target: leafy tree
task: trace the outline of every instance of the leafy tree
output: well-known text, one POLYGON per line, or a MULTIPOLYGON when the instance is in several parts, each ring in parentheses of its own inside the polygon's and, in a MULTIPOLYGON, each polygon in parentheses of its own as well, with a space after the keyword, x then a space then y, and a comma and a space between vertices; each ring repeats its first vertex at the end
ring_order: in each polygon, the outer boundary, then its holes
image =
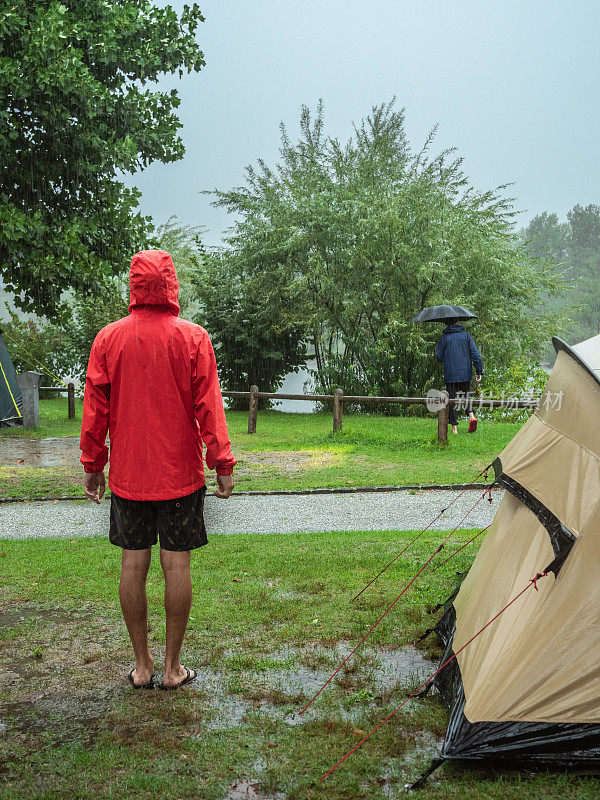
POLYGON ((487 363, 506 370, 520 353, 534 356, 556 327, 556 320, 538 310, 543 294, 557 292, 562 284, 547 261, 532 258, 515 233, 511 202, 502 196, 504 187, 483 192, 470 187, 459 160, 451 149, 431 157, 435 129, 420 150, 413 153, 406 138, 403 111, 394 109, 394 101, 373 108, 371 115, 357 125, 350 140, 344 143, 325 135, 322 104, 313 120, 307 107, 302 108, 299 141, 293 144, 285 127, 281 127, 281 159, 273 168, 262 161, 247 168, 244 186, 216 193, 215 204, 226 208, 238 217, 226 241, 234 259, 244 264, 246 290, 267 305, 272 292, 293 298, 278 317, 278 324, 306 337, 315 350, 317 364, 316 387, 331 393, 337 386, 363 394, 419 394, 441 379, 433 353, 441 327, 413 325, 412 316, 425 306, 448 302, 469 306, 480 318, 475 334, 487 363))
POLYGON ((71 359, 69 351, 68 336, 56 326, 40 321, 25 318, 9 310, 10 320, 1 323, 0 328, 13 363, 17 372, 32 371, 41 372, 44 376, 42 380, 43 385, 57 385, 57 378, 61 379, 70 374, 71 359))
POLYGON ((567 240, 569 232, 568 225, 559 221, 558 216, 554 213, 543 212, 533 218, 522 232, 522 236, 526 241, 529 252, 536 257, 548 259, 555 263, 558 269, 563 266, 567 256, 567 240))
MULTIPOLYGON (((215 349, 222 385, 232 391, 247 391, 254 383, 263 391, 275 391, 280 387, 285 375, 298 369, 306 360, 306 348, 302 338, 303 328, 285 323, 286 310, 292 299, 283 284, 275 284, 266 291, 260 282, 254 282, 244 264, 231 251, 204 253, 202 266, 193 275, 194 290, 201 308, 194 320, 208 329, 215 349)), ((229 405, 234 408, 247 408, 247 400, 233 400, 229 405)), ((260 398, 261 408, 271 404, 260 398)))
POLYGON ((0 273, 19 308, 50 316, 67 309, 62 292, 71 288, 80 296, 91 293, 103 276, 122 271, 131 255, 148 241, 149 221, 136 212, 140 192, 126 187, 118 180, 119 173, 131 173, 155 161, 170 162, 181 158, 185 150, 177 131, 181 126, 175 111, 180 102, 176 90, 165 92, 152 91, 146 87, 163 73, 199 70, 205 62, 194 36, 202 16, 197 5, 185 6, 180 16, 169 6, 159 7, 149 0, 37 0, 0 0, 0 273))
POLYGON ((200 237, 206 232, 203 227, 182 224, 173 214, 165 223, 158 226, 152 237, 152 247, 167 251, 172 257, 176 268, 179 285, 179 292, 180 316, 190 319, 198 312, 198 303, 195 294, 195 273, 200 269, 203 262, 203 252, 200 237))
MULTIPOLYGON (((15 313, 11 313, 11 322, 3 325, 11 354, 17 354, 13 360, 18 371, 29 369, 36 369, 50 376, 47 380, 52 381, 52 374, 62 379, 69 378, 84 380, 92 343, 99 330, 106 325, 128 314, 129 294, 128 270, 122 270, 118 275, 103 276, 96 285, 94 295, 74 295, 70 292, 65 301, 68 305, 68 315, 54 322, 43 319, 27 320, 15 313)), ((191 273, 199 267, 199 253, 196 240, 202 229, 181 224, 172 216, 166 223, 157 227, 150 245, 168 251, 173 257, 179 278, 181 314, 190 318, 196 306, 192 296, 191 273)))
POLYGON ((129 298, 127 272, 120 275, 107 277, 97 285, 93 296, 86 295, 76 298, 70 308, 70 316, 56 325, 62 332, 67 343, 66 347, 69 354, 70 374, 84 381, 91 348, 95 337, 101 328, 110 323, 127 315, 129 298))
POLYGON ((600 331, 600 207, 596 205, 581 206, 577 204, 567 215, 569 230, 567 242, 567 262, 575 279, 575 287, 573 298, 580 309, 576 323, 571 330, 577 339, 582 339, 597 335, 600 331))
POLYGON ((559 222, 557 215, 544 213, 533 218, 522 234, 531 255, 549 258, 553 262, 555 271, 569 281, 568 290, 562 298, 551 301, 551 307, 567 314, 570 319, 567 336, 574 342, 596 335, 600 330, 600 207, 592 204, 584 207, 578 204, 568 212, 566 222, 559 222))
MULTIPOLYGON (((485 394, 489 397, 504 398, 509 399, 517 397, 524 399, 540 398, 548 380, 548 373, 539 363, 535 363, 525 355, 518 355, 512 361, 509 369, 499 370, 493 367, 486 375, 486 389, 485 394)), ((526 409, 511 409, 508 402, 506 409, 497 409, 493 411, 484 412, 484 416, 493 421, 498 421, 502 419, 510 421, 526 421, 529 417, 531 412, 526 409)))

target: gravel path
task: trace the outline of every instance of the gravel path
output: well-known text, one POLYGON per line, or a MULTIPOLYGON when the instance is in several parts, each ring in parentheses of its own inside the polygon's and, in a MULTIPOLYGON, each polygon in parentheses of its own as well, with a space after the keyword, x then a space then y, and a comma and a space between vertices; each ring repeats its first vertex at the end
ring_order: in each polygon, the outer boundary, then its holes
MULTIPOLYGON (((314 495, 235 496, 224 502, 208 495, 205 510, 206 525, 209 534, 314 532, 338 530, 403 530, 423 528, 458 495, 456 490, 431 490, 414 493, 401 490, 382 493, 330 494, 314 495)), ((107 534, 110 502, 106 500, 99 505, 81 501, 42 501, 0 504, 0 537, 13 539, 55 537, 72 538, 107 534)), ((492 490, 492 503, 482 499, 462 524, 462 518, 482 495, 482 490, 467 490, 432 527, 447 530, 459 525, 463 528, 482 528, 491 523, 503 492, 492 490)))

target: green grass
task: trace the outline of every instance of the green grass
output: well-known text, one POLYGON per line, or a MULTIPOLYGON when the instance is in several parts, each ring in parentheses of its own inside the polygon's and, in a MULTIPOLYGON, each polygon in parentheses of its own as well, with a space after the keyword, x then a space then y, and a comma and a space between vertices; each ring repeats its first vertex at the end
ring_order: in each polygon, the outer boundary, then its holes
MULTIPOLYGON (((323 675, 329 674, 339 657, 334 648, 357 641, 445 534, 429 532, 356 603, 350 597, 412 536, 408 531, 275 535, 212 536, 209 546, 193 554, 194 603, 183 654, 185 662, 200 669, 201 680, 179 692, 135 692, 124 680, 132 655, 118 606, 119 552, 102 539, 0 541, 0 671, 9 675, 0 688, 0 717, 9 729, 0 739, 0 799, 5 800, 46 800, 131 797, 156 800, 190 799, 219 800, 243 779, 256 786, 250 797, 292 800, 378 800, 403 796, 403 784, 417 777, 432 754, 419 751, 419 745, 443 735, 448 716, 436 696, 413 702, 383 727, 322 785, 317 779, 393 708, 420 677, 405 674, 398 687, 380 685, 381 659, 410 642, 436 619, 430 608, 446 597, 456 580, 456 571, 468 568, 476 548, 471 544, 446 566, 420 580, 386 618, 369 641, 313 706, 302 724, 291 724, 323 675)), ((446 798, 505 800, 596 800, 599 786, 594 778, 446 765, 418 796, 423 799, 446 798)), ((163 583, 155 557, 149 577, 150 640, 160 670, 164 634, 162 603, 163 583)), ((424 643, 430 656, 440 655, 431 637, 424 643)), ((468 530, 456 534, 456 546, 470 536, 468 530)))
POLYGON ((0 428, 0 439, 4 437, 19 437, 23 436, 35 438, 74 436, 79 436, 80 432, 83 403, 82 398, 75 398, 75 419, 68 419, 67 397, 54 397, 52 399, 40 399, 40 425, 34 430, 25 430, 20 426, 0 428))
MULTIPOLYGON (((384 486, 470 482, 484 466, 491 462, 521 428, 519 423, 487 421, 481 423, 476 433, 469 435, 463 422, 458 437, 450 436, 447 447, 437 444, 437 423, 435 417, 387 417, 375 414, 344 415, 343 431, 333 434, 331 414, 295 414, 273 411, 259 413, 257 433, 247 435, 247 414, 243 412, 228 412, 227 417, 234 452, 239 462, 234 474, 237 491, 297 490, 329 487, 384 486)), ((0 467, 0 497, 81 496, 81 469, 77 463, 78 453, 73 458, 76 469, 61 467, 21 470, 13 462, 0 467)), ((66 400, 41 401, 40 427, 30 435, 34 437, 79 436, 80 420, 66 420, 66 400)), ((25 432, 14 428, 1 430, 0 438, 24 437, 25 432)))
POLYGON ((83 474, 74 476, 71 471, 55 467, 43 468, 0 466, 0 498, 7 498, 28 500, 39 498, 70 497, 77 499, 83 496, 82 488, 83 474))
POLYGON ((302 415, 271 411, 261 413, 257 432, 251 436, 245 433, 247 422, 245 415, 239 412, 227 415, 234 448, 242 463, 259 452, 282 453, 293 451, 309 451, 315 455, 315 463, 308 462, 305 469, 287 476, 281 466, 274 464, 271 477, 263 473, 255 480, 250 476, 238 482, 240 488, 270 488, 317 488, 322 486, 399 485, 471 481, 484 466, 490 463, 520 429, 520 423, 491 422, 481 425, 475 435, 467 434, 465 424, 457 437, 451 437, 447 447, 437 444, 437 422, 435 418, 393 417, 371 414, 345 415, 343 431, 333 434, 331 419, 327 414, 302 415))

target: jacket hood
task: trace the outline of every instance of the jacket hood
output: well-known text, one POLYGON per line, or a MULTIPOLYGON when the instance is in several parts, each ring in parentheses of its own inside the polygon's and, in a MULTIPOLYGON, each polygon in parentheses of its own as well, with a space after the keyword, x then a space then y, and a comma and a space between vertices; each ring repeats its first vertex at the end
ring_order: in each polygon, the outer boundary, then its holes
POLYGON ((447 334, 457 332, 462 332, 465 330, 463 326, 457 323, 444 327, 443 334, 447 334))
POLYGON ((146 306, 161 306, 173 314, 178 315, 180 310, 178 299, 179 285, 172 258, 167 252, 160 250, 145 250, 135 254, 132 259, 130 271, 130 298, 129 311, 146 306))

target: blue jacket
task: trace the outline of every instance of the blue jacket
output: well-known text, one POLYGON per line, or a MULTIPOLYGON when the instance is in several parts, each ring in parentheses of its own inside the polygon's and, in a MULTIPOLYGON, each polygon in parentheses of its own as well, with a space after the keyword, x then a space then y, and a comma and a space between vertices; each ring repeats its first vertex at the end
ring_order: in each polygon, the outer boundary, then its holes
POLYGON ((483 374, 483 365, 481 356, 472 338, 460 324, 453 324, 445 328, 436 350, 436 358, 443 363, 444 379, 446 383, 470 382, 472 378, 472 364, 475 365, 476 374, 483 374))

